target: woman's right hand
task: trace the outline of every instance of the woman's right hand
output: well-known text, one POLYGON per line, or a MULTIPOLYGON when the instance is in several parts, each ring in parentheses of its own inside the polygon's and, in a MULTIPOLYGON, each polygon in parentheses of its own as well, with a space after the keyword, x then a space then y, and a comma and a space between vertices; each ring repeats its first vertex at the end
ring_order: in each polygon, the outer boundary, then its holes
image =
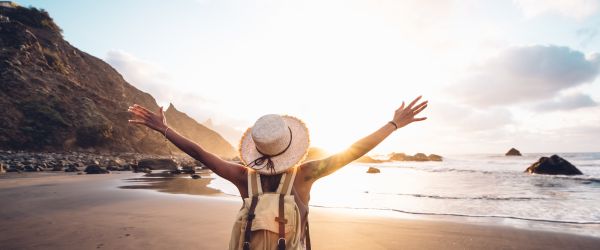
POLYGON ((157 114, 140 105, 135 104, 128 108, 128 112, 132 113, 134 116, 134 118, 127 121, 130 123, 137 124, 141 124, 146 126, 159 132, 164 133, 164 132, 168 126, 164 114, 163 108, 160 107, 157 114))

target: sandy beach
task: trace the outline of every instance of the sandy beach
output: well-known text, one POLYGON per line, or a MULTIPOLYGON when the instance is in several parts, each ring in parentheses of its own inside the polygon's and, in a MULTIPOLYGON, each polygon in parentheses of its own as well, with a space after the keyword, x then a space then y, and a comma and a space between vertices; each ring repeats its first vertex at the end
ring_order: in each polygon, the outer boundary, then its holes
MULTIPOLYGON (((233 218, 241 205, 241 201, 218 194, 208 189, 207 195, 170 194, 153 190, 127 189, 118 188, 136 183, 143 174, 125 173, 103 175, 71 175, 0 179, 0 198, 2 205, 0 212, 0 245, 2 249, 227 249, 233 218)), ((312 207, 310 215, 313 249, 593 249, 600 245, 600 238, 551 232, 516 229, 508 227, 439 221, 394 218, 354 213, 342 210, 312 207)))

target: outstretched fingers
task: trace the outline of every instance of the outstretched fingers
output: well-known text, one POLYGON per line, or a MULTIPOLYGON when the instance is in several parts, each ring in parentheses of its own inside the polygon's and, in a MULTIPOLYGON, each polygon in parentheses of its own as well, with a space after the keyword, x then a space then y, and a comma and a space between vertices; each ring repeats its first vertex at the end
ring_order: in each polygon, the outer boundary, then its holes
POLYGON ((142 120, 128 120, 129 123, 138 124, 147 125, 146 121, 142 120))
POLYGON ((151 111, 144 107, 137 104, 134 104, 133 107, 134 110, 137 110, 148 115, 149 116, 155 114, 155 113, 151 111))
POLYGON ((422 96, 420 96, 416 98, 407 106, 407 109, 412 109, 412 108, 414 105, 415 104, 419 101, 417 100, 420 100, 422 96))
POLYGON ((425 102, 420 104, 414 109, 413 110, 413 115, 416 115, 423 111, 428 105, 427 102, 425 102))
POLYGON ((428 101, 424 101, 420 103, 413 107, 412 110, 413 112, 417 110, 423 106, 428 104, 428 101))
POLYGON ((140 118, 147 119, 149 119, 150 118, 148 114, 141 111, 137 109, 129 109, 131 110, 127 110, 131 113, 140 118))
POLYGON ((398 110, 403 110, 404 106, 405 106, 405 102, 403 101, 401 106, 400 106, 398 110))
POLYGON ((415 122, 422 121, 427 119, 427 117, 421 117, 419 118, 413 118, 412 121, 415 122))

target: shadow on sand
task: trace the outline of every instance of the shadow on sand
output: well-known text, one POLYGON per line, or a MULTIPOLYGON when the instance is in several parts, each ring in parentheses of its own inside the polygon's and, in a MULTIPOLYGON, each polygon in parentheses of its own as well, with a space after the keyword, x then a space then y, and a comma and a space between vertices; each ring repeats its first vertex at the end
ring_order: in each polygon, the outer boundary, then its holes
POLYGON ((223 193, 219 190, 208 187, 208 184, 214 179, 210 177, 210 171, 204 170, 197 173, 201 178, 197 179, 193 179, 189 174, 172 174, 167 171, 159 173, 149 173, 139 178, 132 178, 124 180, 134 184, 130 185, 121 186, 118 188, 127 189, 148 189, 155 190, 162 192, 177 194, 206 195, 212 195, 223 193))

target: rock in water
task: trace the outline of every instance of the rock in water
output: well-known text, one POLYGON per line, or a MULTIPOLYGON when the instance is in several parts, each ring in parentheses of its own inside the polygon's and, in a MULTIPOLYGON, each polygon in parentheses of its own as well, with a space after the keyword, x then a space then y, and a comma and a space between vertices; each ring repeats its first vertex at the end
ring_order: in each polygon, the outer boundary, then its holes
POLYGON ((389 159, 389 160, 396 161, 406 161, 407 159, 407 155, 404 153, 392 153, 389 159))
POLYGON ((160 169, 177 170, 177 163, 175 162, 171 159, 143 159, 138 162, 138 168, 142 169, 146 169, 155 170, 160 169))
POLYGON ((443 157, 439 155, 434 154, 430 154, 428 157, 429 160, 432 161, 442 161, 443 157))
POLYGON ((429 161, 429 158, 423 153, 418 153, 416 154, 412 157, 413 162, 414 161, 429 161))
POLYGON ((532 173, 540 174, 559 175, 582 175, 583 173, 573 165, 571 163, 557 155, 553 155, 550 157, 542 157, 536 162, 526 169, 525 172, 532 173))
POLYGON ((85 172, 88 174, 108 174, 109 172, 108 170, 104 169, 97 165, 88 165, 84 171, 85 172))
POLYGON ((516 149, 514 148, 512 148, 504 155, 509 156, 522 156, 520 152, 516 149))
POLYGON ((368 171, 366 172, 372 174, 376 173, 380 173, 380 170, 377 168, 373 167, 369 167, 368 171))

